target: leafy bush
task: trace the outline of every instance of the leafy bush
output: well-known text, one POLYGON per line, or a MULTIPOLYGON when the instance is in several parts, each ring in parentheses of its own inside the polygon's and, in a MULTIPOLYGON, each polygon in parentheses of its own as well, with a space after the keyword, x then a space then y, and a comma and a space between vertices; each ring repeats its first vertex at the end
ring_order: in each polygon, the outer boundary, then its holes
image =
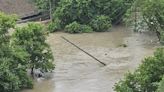
POLYGON ((164 76, 163 79, 160 81, 159 86, 157 90, 157 92, 163 92, 164 90, 164 76))
POLYGON ((91 20, 90 24, 93 29, 94 29, 94 31, 100 32, 107 31, 111 26, 111 22, 108 16, 100 15, 101 16, 97 16, 92 20, 91 20))
POLYGON ((82 25, 81 28, 82 32, 86 33, 90 33, 94 31, 93 30, 92 27, 91 27, 87 25, 82 25))
POLYGON ((81 33, 82 32, 81 27, 81 25, 79 23, 75 22, 74 22, 70 24, 65 27, 65 31, 69 33, 81 33))
POLYGON ((61 28, 60 22, 62 22, 58 19, 56 19, 48 25, 48 29, 50 32, 54 32, 60 30, 61 28))
POLYGON ((164 48, 160 48, 155 52, 153 57, 150 57, 146 58, 136 71, 133 73, 129 73, 124 77, 126 78, 118 82, 115 86, 115 91, 118 92, 155 92, 157 90, 159 81, 163 80, 162 79, 163 74, 164 76, 164 48), (128 89, 130 91, 124 91, 128 89))
POLYGON ((93 30, 90 26, 84 25, 82 25, 78 23, 76 21, 70 24, 65 27, 65 31, 69 33, 86 33, 93 32, 93 30))
POLYGON ((138 0, 137 2, 139 6, 137 7, 140 7, 140 11, 143 17, 143 22, 147 25, 148 29, 148 30, 153 31, 155 31, 156 32, 159 39, 159 40, 164 41, 163 36, 161 39, 162 33, 161 35, 157 33, 160 32, 164 32, 164 25, 163 27, 164 23, 164 9, 163 11, 164 5, 164 0, 138 0))
POLYGON ((16 92, 20 89, 19 86, 20 81, 18 76, 14 74, 14 73, 10 71, 8 61, 7 59, 1 59, 0 62, 1 62, 0 67, 0 75, 1 73, 0 77, 1 81, 0 79, 1 86, 0 84, 0 92, 16 92))
MULTIPOLYGON (((60 21, 60 26, 62 29, 66 27, 65 26, 70 24, 75 21, 76 21, 81 24, 86 25, 90 25, 92 21, 93 23, 94 21, 94 25, 92 25, 92 27, 94 30, 95 31, 105 31, 111 27, 111 21, 113 22, 117 21, 118 18, 122 18, 126 11, 131 5, 130 3, 134 1, 132 0, 96 0, 60 0, 58 3, 56 8, 53 14, 53 20, 59 19, 61 22, 60 21), (97 15, 103 15, 105 16, 97 16, 97 15), (107 16, 109 16, 108 18, 107 20, 107 16), (103 26, 100 26, 101 25, 103 26)), ((56 25, 55 24, 51 24, 51 26, 55 26, 54 28, 56 29, 56 25)), ((55 23, 55 21, 51 21, 54 23, 55 23)), ((76 32, 71 32, 74 33, 78 33, 76 32)), ((50 27, 52 28, 54 27, 50 27)))
POLYGON ((16 17, 12 15, 7 15, 3 13, 0 12, 0 92, 18 92, 20 89, 25 88, 31 88, 33 85, 31 80, 30 82, 30 78, 27 75, 26 69, 27 69, 26 61, 28 61, 28 59, 27 59, 29 55, 21 48, 12 43, 12 36, 11 38, 9 34, 8 36, 8 32, 9 28, 14 28, 16 23, 16 17))

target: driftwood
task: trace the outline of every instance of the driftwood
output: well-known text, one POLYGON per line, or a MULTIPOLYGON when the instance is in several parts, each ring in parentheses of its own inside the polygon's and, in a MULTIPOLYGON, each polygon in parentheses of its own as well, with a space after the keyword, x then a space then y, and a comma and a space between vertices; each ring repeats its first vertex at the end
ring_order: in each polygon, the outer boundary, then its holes
POLYGON ((61 36, 62 40, 63 39, 74 46, 80 50, 94 59, 104 66, 105 66, 107 65, 92 55, 81 48, 67 39, 65 37, 61 36))

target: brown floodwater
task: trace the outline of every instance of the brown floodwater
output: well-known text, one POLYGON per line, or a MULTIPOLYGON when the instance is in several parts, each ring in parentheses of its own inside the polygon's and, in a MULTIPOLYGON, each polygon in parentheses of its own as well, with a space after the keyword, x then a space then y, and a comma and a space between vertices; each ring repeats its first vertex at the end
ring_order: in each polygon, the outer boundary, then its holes
POLYGON ((48 42, 50 45, 54 54, 56 67, 54 71, 52 79, 43 80, 45 79, 38 79, 35 83, 34 89, 30 90, 25 90, 22 92, 113 92, 113 87, 116 82, 121 79, 126 72, 131 71, 137 68, 143 58, 147 56, 151 56, 154 50, 159 46, 158 41, 156 35, 152 32, 135 33, 123 26, 114 26, 110 32, 91 33, 75 34, 70 34, 61 32, 57 32, 49 35, 48 42), (61 38, 63 36, 71 41, 100 60, 108 65, 107 66, 103 66, 98 62, 84 53, 61 38), (123 43, 127 45, 127 47, 122 47, 123 43))

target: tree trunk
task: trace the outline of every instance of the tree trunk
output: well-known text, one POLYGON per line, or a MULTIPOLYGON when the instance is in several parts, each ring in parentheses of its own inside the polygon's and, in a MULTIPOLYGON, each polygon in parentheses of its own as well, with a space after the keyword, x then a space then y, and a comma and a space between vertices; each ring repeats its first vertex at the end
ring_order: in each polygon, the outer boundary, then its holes
POLYGON ((156 31, 157 36, 160 42, 160 32, 158 31, 156 31))
POLYGON ((34 76, 34 67, 32 67, 31 70, 31 75, 34 76))

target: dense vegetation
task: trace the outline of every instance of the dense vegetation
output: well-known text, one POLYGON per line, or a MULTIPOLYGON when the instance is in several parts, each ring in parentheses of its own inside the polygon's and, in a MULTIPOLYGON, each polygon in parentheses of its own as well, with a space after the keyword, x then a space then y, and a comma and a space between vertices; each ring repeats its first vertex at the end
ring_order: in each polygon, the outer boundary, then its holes
POLYGON ((53 60, 53 56, 51 50, 49 46, 45 41, 46 41, 46 37, 47 33, 44 29, 43 31, 43 25, 40 24, 30 23, 29 22, 28 26, 23 27, 21 28, 17 28, 15 33, 13 35, 14 38, 13 41, 14 44, 19 46, 21 47, 30 55, 28 61, 26 61, 29 66, 30 69, 31 67, 31 74, 33 74, 33 69, 39 69, 43 72, 46 72, 50 70, 54 69, 54 65, 52 64, 53 60))
POLYGON ((16 32, 15 31, 13 36, 11 36, 8 32, 8 31, 10 28, 14 28, 16 23, 16 17, 15 17, 12 15, 7 15, 3 13, 0 12, 0 92, 17 92, 21 89, 26 88, 32 88, 33 86, 32 80, 27 74, 27 69, 29 69, 32 67, 36 69, 40 68, 44 70, 50 69, 51 71, 53 64, 52 65, 53 56, 52 58, 52 53, 48 53, 50 52, 50 50, 48 46, 45 42, 45 35, 41 28, 41 25, 37 24, 30 24, 26 27, 20 28, 18 28, 16 32))
MULTIPOLYGON (((49 0, 48 1, 51 1, 51 4, 53 9, 52 8, 53 16, 52 23, 50 23, 49 28, 49 29, 51 32, 59 30, 67 29, 66 26, 70 25, 75 22, 76 22, 82 26, 83 25, 89 26, 87 28, 88 29, 92 28, 93 31, 97 31, 101 32, 102 31, 106 31, 111 27, 111 23, 117 23, 121 20, 124 15, 126 11, 132 4, 133 0, 56 0, 58 1, 51 0, 53 1, 49 0)), ((42 6, 47 6, 48 3, 42 3, 40 2, 44 2, 47 0, 35 0, 36 3, 40 3, 42 4, 36 4, 40 7, 44 8, 42 6)), ((66 32, 70 32, 71 33, 75 31, 73 30, 65 30, 66 32)), ((78 34, 79 33, 84 32, 87 32, 84 30, 79 30, 78 34)), ((73 29, 75 28, 70 28, 73 29)), ((78 24, 77 26, 79 26, 78 24)), ((74 32, 76 33, 78 32, 74 32)))
POLYGON ((146 30, 154 31, 157 35, 159 39, 163 44, 164 42, 164 9, 163 11, 164 5, 164 0, 136 0, 131 9, 129 9, 129 12, 127 12, 126 20, 130 21, 130 24, 132 24, 132 20, 135 20, 135 31, 145 30, 146 27, 146 30))
POLYGON ((50 11, 51 9, 49 8, 52 8, 52 12, 54 10, 55 6, 56 4, 57 6, 57 3, 61 0, 30 0, 33 1, 40 11, 50 11))
POLYGON ((157 34, 157 35, 161 41, 164 41, 164 9, 163 11, 164 7, 164 0, 142 0, 142 1, 140 0, 139 0, 138 4, 139 3, 141 7, 141 11, 143 16, 144 22, 146 22, 147 26, 148 26, 149 30, 155 31, 157 34))
POLYGON ((157 92, 163 92, 164 90, 164 76, 163 78, 160 82, 158 87, 157 92))

